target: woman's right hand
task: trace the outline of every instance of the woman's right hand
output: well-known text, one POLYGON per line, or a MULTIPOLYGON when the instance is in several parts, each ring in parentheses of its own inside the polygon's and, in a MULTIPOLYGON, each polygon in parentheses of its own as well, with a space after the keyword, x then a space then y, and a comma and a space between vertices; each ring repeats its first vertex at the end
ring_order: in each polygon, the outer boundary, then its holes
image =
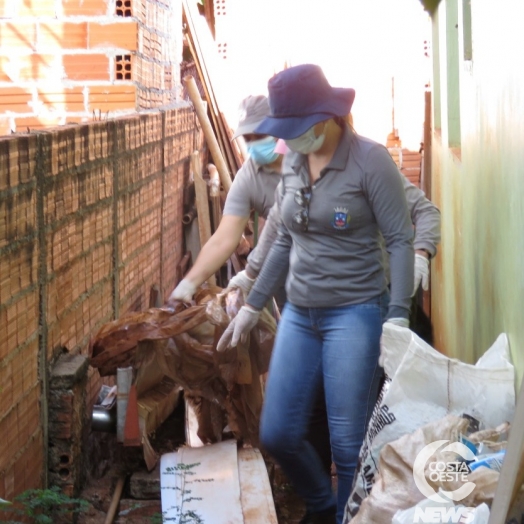
POLYGON ((169 301, 175 300, 179 300, 185 302, 191 302, 192 298, 196 291, 196 286, 190 281, 186 279, 182 279, 173 291, 169 297, 169 301))

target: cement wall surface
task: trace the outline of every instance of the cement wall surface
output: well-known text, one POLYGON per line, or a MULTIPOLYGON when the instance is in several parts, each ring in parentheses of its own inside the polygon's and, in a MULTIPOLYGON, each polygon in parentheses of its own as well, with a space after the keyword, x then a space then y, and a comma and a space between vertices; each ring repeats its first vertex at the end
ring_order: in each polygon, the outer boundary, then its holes
POLYGON ((432 197, 442 212, 442 243, 432 269, 432 311, 437 347, 450 355, 471 363, 476 361, 501 332, 507 332, 510 341, 511 355, 520 380, 524 371, 524 324, 522 317, 524 274, 522 270, 524 207, 524 157, 522 151, 524 139, 524 70, 518 66, 524 58, 524 36, 519 25, 524 13, 524 5, 517 0, 502 0, 495 5, 488 2, 458 2, 454 0, 442 0, 434 20, 433 42, 434 74, 433 80, 435 133, 433 139, 432 197))

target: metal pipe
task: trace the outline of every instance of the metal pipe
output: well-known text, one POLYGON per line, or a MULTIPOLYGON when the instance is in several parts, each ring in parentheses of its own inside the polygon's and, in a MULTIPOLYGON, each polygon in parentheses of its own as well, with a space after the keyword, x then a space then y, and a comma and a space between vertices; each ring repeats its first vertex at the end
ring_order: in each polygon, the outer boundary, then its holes
POLYGON ((114 433, 116 432, 116 404, 110 409, 104 408, 100 406, 94 406, 93 409, 91 421, 91 427, 93 431, 100 431, 114 433))
POLYGON ((192 206, 187 213, 184 214, 182 218, 182 223, 185 225, 189 225, 195 219, 197 215, 197 211, 195 206, 192 206))

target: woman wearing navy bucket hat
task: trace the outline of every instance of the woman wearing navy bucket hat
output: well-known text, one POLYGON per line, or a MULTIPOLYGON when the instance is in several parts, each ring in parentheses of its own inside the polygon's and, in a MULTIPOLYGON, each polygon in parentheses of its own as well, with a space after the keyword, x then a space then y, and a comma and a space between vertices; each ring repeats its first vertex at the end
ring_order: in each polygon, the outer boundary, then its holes
POLYGON ((307 512, 301 524, 340 523, 352 483, 358 455, 378 387, 380 342, 383 320, 407 327, 414 276, 413 231, 401 176, 388 151, 380 144, 357 135, 345 121, 355 98, 354 89, 331 88, 319 66, 307 64, 290 68, 275 75, 268 83, 271 114, 257 127, 256 132, 284 139, 291 152, 284 156, 280 197, 281 228, 261 271, 243 307, 225 332, 219 344, 221 349, 249 331, 257 321, 260 311, 287 274, 286 287, 288 299, 279 324, 270 367, 261 422, 261 443, 273 455, 306 503, 307 512), (330 478, 323 469, 319 457, 305 438, 315 393, 323 381, 333 457, 338 477, 337 498, 333 496, 330 478), (388 292, 381 249, 381 234, 385 241, 390 261, 391 297, 388 292))

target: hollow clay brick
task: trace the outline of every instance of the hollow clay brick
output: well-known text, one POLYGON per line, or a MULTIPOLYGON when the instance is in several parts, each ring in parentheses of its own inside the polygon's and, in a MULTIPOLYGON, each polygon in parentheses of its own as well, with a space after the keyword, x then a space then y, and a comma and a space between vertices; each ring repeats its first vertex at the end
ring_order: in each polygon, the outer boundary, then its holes
POLYGON ((33 94, 31 90, 17 87, 0 87, 0 114, 8 111, 18 113, 30 113, 34 110, 32 109, 33 94))
POLYGON ((108 11, 108 4, 107 0, 63 0, 61 1, 63 13, 66 16, 97 16, 106 15, 108 11))
POLYGON ((88 31, 88 49, 99 48, 118 48, 133 51, 137 50, 137 22, 127 22, 105 24, 97 22, 89 22, 88 31))
POLYGON ((42 16, 52 17, 56 17, 55 4, 53 1, 37 0, 25 0, 21 1, 18 1, 15 9, 14 16, 23 17, 44 17, 42 16))
POLYGON ((39 102, 42 102, 47 109, 60 111, 75 112, 85 111, 83 87, 66 88, 60 87, 57 89, 38 89, 37 93, 39 102))
POLYGON ((39 22, 37 37, 37 49, 40 51, 50 49, 85 49, 87 46, 87 22, 76 23, 60 21, 53 21, 39 22))
POLYGON ((136 91, 136 87, 132 85, 110 85, 106 86, 89 86, 89 100, 88 98, 89 111, 100 111, 104 112, 111 111, 115 111, 127 109, 135 109, 136 91))
POLYGON ((40 117, 24 117, 16 118, 15 122, 16 124, 16 131, 22 133, 28 130, 37 129, 42 129, 46 128, 55 127, 61 124, 61 118, 57 116, 56 117, 46 116, 42 116, 40 117))
MULTIPOLYGON (((11 133, 11 122, 9 118, 5 117, 0 117, 0 137, 11 133)), ((4 185, 0 183, 0 186, 4 185)), ((0 189, 1 191, 1 186, 0 189)))
POLYGON ((15 49, 19 50, 24 49, 34 49, 36 38, 36 25, 33 23, 14 21, 0 21, 0 54, 3 54, 11 52, 15 49))
POLYGON ((10 56, 8 55, 0 57, 0 80, 3 81, 16 83, 31 80, 37 80, 46 79, 53 75, 60 75, 62 65, 59 57, 51 55, 34 54, 19 56, 10 56))
POLYGON ((89 54, 80 56, 76 55, 64 55, 62 59, 65 73, 67 79, 75 81, 94 80, 110 80, 109 67, 109 58, 103 54, 89 54))

